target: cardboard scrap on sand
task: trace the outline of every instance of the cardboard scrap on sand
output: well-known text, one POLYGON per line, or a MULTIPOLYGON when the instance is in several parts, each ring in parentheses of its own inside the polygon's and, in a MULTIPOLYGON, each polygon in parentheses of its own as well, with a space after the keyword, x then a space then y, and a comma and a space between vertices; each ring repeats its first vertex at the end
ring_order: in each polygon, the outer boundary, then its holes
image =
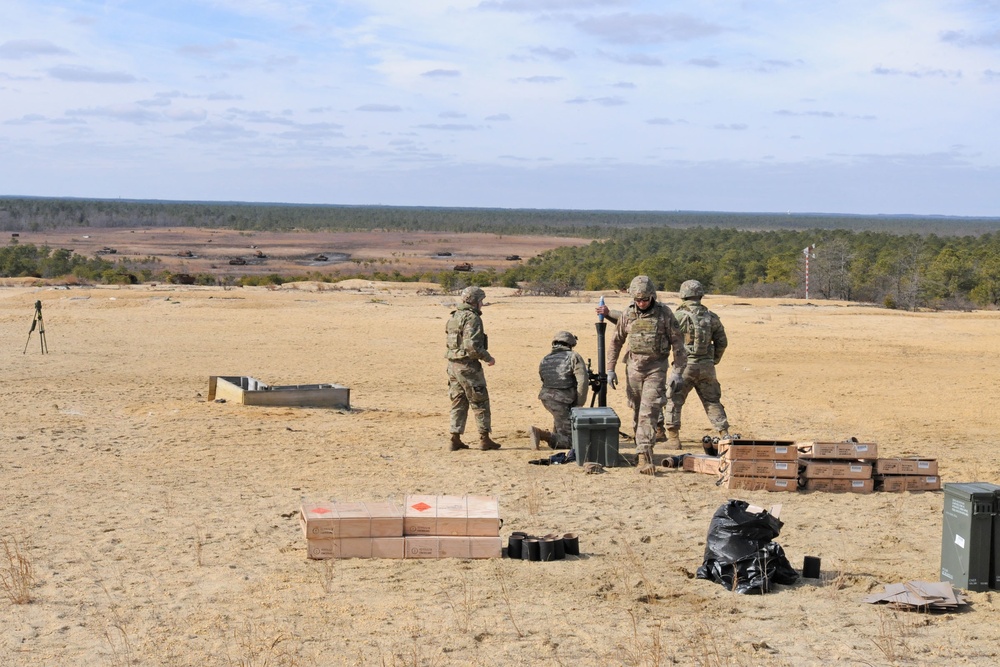
POLYGON ((905 583, 886 585, 883 593, 874 594, 865 598, 864 602, 875 604, 883 603, 897 609, 913 611, 953 611, 960 605, 965 604, 965 600, 960 593, 956 593, 950 582, 933 582, 912 581, 905 583))

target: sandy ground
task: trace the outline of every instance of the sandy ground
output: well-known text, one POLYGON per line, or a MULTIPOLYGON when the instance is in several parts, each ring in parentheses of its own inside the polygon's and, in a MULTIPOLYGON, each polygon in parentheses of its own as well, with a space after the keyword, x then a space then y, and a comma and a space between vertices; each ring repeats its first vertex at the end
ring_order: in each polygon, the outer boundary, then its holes
POLYGON ((18 233, 17 242, 68 249, 85 256, 102 256, 109 261, 126 260, 137 262, 152 259, 154 269, 188 274, 209 273, 218 276, 264 275, 305 276, 311 273, 354 275, 382 271, 390 276, 394 270, 406 275, 449 270, 458 264, 469 263, 475 272, 491 268, 501 272, 548 249, 589 244, 591 239, 476 233, 381 231, 344 232, 259 232, 194 228, 96 228, 82 227, 18 233), (229 264, 234 259, 245 261, 242 265, 229 264), (102 254, 105 249, 115 250, 114 254, 102 254))
MULTIPOLYGON (((30 558, 36 577, 30 605, 0 599, 0 663, 7 665, 555 665, 995 665, 1000 651, 996 593, 972 593, 963 612, 937 615, 896 612, 860 602, 885 584, 939 578, 942 493, 848 495, 725 491, 706 476, 667 470, 649 479, 623 467, 587 476, 579 466, 533 467, 527 428, 550 423, 537 399, 537 365, 555 331, 568 328, 581 336, 580 353, 596 357, 592 293, 565 299, 515 296, 509 289, 489 289, 485 320, 497 364, 487 371, 499 452, 445 452, 449 411, 443 354, 444 325, 455 298, 418 291, 432 286, 351 282, 329 290, 305 283, 274 290, 173 287, 0 289, 0 332, 6 344, 0 414, 0 536, 30 558), (499 495, 505 540, 511 531, 580 533, 582 556, 553 563, 510 561, 309 561, 295 515, 303 497, 348 500, 397 499, 408 493, 499 495), (806 554, 822 558, 823 576, 761 596, 741 596, 695 577, 712 513, 733 496, 764 506, 783 503, 781 544, 797 569, 806 554), (336 382, 351 387, 353 410, 261 408, 206 402, 209 375, 249 375, 273 384, 336 382), (28 336, 35 299, 42 301, 49 355, 41 355, 38 333, 28 336)), ((944 481, 998 481, 995 450, 1000 418, 993 404, 1000 351, 997 313, 905 313, 837 303, 707 297, 727 327, 732 346, 719 369, 733 430, 755 439, 841 440, 852 436, 877 444, 882 454, 938 457, 944 481)), ((687 406, 682 434, 690 451, 710 427, 699 404, 687 406)), ((623 391, 610 391, 609 405, 626 416, 623 391)))

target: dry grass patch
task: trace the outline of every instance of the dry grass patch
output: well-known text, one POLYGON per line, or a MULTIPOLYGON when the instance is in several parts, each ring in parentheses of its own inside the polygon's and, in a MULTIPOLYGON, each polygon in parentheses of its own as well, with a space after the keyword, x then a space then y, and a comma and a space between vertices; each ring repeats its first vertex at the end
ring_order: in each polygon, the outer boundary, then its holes
POLYGON ((1 541, 6 559, 0 572, 0 585, 6 597, 14 604, 27 604, 32 601, 31 590, 34 583, 34 573, 31 561, 19 542, 13 538, 9 540, 5 538, 1 541))

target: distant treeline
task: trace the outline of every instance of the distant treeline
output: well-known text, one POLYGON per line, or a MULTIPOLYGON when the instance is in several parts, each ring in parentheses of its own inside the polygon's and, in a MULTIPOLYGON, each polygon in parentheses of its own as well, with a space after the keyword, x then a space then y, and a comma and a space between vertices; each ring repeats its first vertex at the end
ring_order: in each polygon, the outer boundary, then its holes
MULTIPOLYGON (((535 293, 564 294, 579 290, 624 289, 635 274, 649 274, 662 290, 675 291, 683 280, 698 279, 713 293, 753 296, 805 296, 807 260, 809 297, 871 302, 893 308, 967 308, 1000 306, 1000 218, 969 218, 649 212, 370 207, 10 198, 0 200, 0 229, 32 231, 66 227, 198 227, 261 231, 328 230, 338 231, 379 229, 562 235, 596 239, 587 246, 552 250, 506 271, 409 275, 376 271, 352 273, 308 274, 311 280, 336 280, 358 276, 392 280, 431 280, 450 290, 467 284, 519 286, 535 293)), ((54 277, 69 273, 79 279, 116 282, 170 278, 157 270, 155 261, 87 259, 66 251, 18 244, 0 250, 0 275, 54 277)), ((270 276, 241 279, 241 284, 278 283, 304 276, 270 276)), ((212 283, 214 276, 198 276, 199 283, 212 283)))
POLYGON ((487 232, 505 234, 548 234, 589 238, 604 238, 609 229, 711 227, 747 230, 784 230, 835 229, 945 235, 976 235, 1000 230, 1000 218, 889 216, 671 211, 626 211, 366 206, 270 204, 226 202, 184 202, 0 197, 0 230, 14 232, 73 227, 119 228, 126 227, 187 227, 220 228, 250 231, 349 231, 383 229, 416 231, 487 232))

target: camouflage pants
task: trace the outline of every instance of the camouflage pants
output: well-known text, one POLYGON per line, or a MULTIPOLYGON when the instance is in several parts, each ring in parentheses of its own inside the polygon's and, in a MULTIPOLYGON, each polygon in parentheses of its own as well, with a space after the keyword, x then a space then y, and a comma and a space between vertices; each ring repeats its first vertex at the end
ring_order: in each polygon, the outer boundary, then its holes
POLYGON ((554 438, 554 449, 568 449, 572 447, 571 410, 575 405, 576 394, 575 389, 564 390, 543 388, 538 397, 546 409, 553 416, 553 426, 552 431, 554 438))
POLYGON ((450 425, 450 433, 464 434, 470 406, 474 414, 479 435, 488 435, 491 431, 491 414, 489 397, 482 365, 478 360, 471 361, 449 361, 447 369, 449 381, 449 396, 451 400, 450 425))
POLYGON ((669 397, 670 409, 670 415, 669 424, 671 428, 680 428, 682 408, 690 391, 695 389, 714 428, 720 431, 729 427, 728 419, 724 407, 721 403, 721 387, 718 381, 714 364, 710 361, 688 362, 683 374, 684 384, 680 391, 672 392, 669 397))
POLYGON ((637 454, 646 452, 651 458, 655 440, 655 425, 666 403, 666 366, 642 373, 626 365, 626 395, 629 407, 633 409, 633 424, 637 454))

